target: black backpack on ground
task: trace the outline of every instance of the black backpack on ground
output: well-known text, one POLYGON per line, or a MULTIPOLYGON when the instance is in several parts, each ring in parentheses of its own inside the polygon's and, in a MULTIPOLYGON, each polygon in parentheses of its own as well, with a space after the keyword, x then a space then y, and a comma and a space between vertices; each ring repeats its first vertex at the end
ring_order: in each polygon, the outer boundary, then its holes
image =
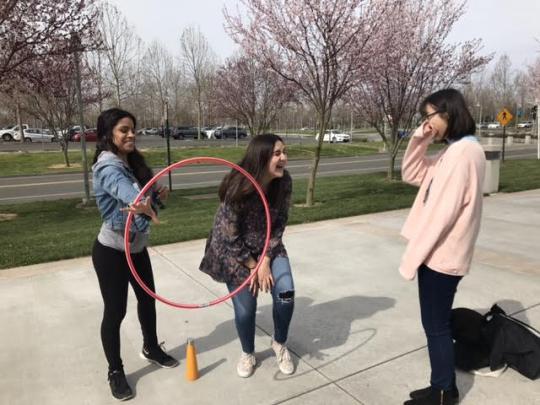
POLYGON ((487 321, 484 333, 490 344, 491 349, 490 358, 490 366, 492 370, 497 369, 506 364, 528 378, 534 380, 540 376, 540 332, 523 322, 506 314, 496 303, 484 317, 487 321))
POLYGON ((483 316, 477 312, 466 308, 459 308, 452 310, 451 326, 454 342, 456 366, 466 371, 489 366, 493 371, 507 365, 533 381, 540 376, 540 332, 521 321, 506 314, 496 303, 488 313, 483 316))
POLYGON ((465 308, 457 308, 452 310, 451 317, 451 323, 452 337, 454 341, 455 364, 460 370, 469 371, 484 368, 489 366, 490 354, 491 349, 489 343, 482 332, 485 327, 486 322, 483 315, 471 309, 465 308))

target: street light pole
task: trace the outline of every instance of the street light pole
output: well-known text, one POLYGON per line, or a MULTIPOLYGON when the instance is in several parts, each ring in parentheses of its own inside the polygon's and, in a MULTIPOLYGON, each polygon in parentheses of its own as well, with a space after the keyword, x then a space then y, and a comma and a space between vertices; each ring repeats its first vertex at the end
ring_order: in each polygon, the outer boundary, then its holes
POLYGON ((537 159, 540 160, 540 119, 539 115, 540 103, 537 102, 536 125, 537 123, 537 159))
POLYGON ((235 146, 238 147, 238 121, 236 118, 236 124, 235 129, 236 131, 235 136, 236 134, 235 138, 236 140, 235 142, 235 146))
POLYGON ((86 139, 84 122, 83 111, 83 106, 81 90, 80 57, 79 51, 80 45, 80 38, 75 34, 73 38, 73 42, 76 48, 74 53, 75 61, 76 86, 76 90, 78 106, 78 112, 81 134, 82 164, 84 183, 84 190, 85 196, 83 199, 83 205, 87 205, 90 201, 88 169, 87 162, 86 139))
POLYGON ((482 116, 482 106, 478 101, 477 105, 476 105, 479 111, 478 118, 478 132, 479 136, 481 136, 481 132, 482 128, 481 124, 482 116))
POLYGON ((350 140, 352 144, 353 137, 352 132, 353 134, 353 111, 351 107, 350 120, 350 140))
MULTIPOLYGON (((167 166, 169 167, 171 164, 170 143, 170 132, 169 128, 168 111, 168 101, 169 100, 165 101, 165 131, 167 150, 167 166)), ((169 188, 169 190, 172 191, 172 177, 170 169, 168 172, 169 188)))

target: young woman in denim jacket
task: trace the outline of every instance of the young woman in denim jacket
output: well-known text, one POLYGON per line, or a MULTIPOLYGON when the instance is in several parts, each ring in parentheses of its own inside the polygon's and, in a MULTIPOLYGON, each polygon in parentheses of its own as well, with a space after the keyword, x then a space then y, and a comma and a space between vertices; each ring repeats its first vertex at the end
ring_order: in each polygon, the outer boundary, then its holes
MULTIPOLYGON (((285 374, 293 374, 294 367, 290 354, 285 344, 294 308, 294 286, 287 252, 282 242, 282 236, 286 226, 292 189, 292 181, 288 172, 284 169, 287 163, 287 154, 284 142, 280 137, 272 134, 263 134, 253 138, 249 144, 245 155, 239 164, 255 178, 265 191, 270 206, 272 229, 270 244, 256 277, 232 299, 235 313, 235 322, 243 352, 237 365, 237 372, 240 377, 249 377, 253 372, 256 365, 256 359, 254 355, 255 321, 258 291, 271 292, 273 301, 274 334, 272 344, 280 371, 285 374)), ((230 292, 236 289, 250 274, 255 268, 264 247, 266 227, 265 212, 259 196, 249 181, 238 171, 232 170, 222 181, 219 191, 220 205, 215 217, 213 228, 206 244, 205 254, 199 269, 208 274, 217 281, 226 283, 230 292)))
POLYGON ((135 132, 136 118, 129 112, 114 108, 101 112, 97 122, 97 142, 93 168, 93 187, 97 205, 103 219, 103 223, 93 247, 92 258, 104 303, 104 312, 101 327, 101 338, 106 358, 109 366, 108 379, 112 394, 116 399, 125 400, 133 397, 133 393, 126 379, 120 354, 120 326, 126 312, 128 289, 128 283, 132 286, 138 301, 138 315, 144 340, 141 353, 141 357, 162 367, 168 368, 177 366, 178 362, 163 351, 158 343, 156 331, 156 317, 155 300, 140 287, 131 273, 125 257, 124 244, 124 232, 125 222, 129 211, 135 214, 130 236, 132 258, 139 275, 149 288, 155 289, 151 264, 147 250, 150 220, 157 222, 155 205, 168 196, 168 188, 160 186, 155 187, 151 197, 147 197, 137 204, 132 204, 141 189, 153 176, 151 169, 147 166, 143 157, 135 146, 135 132))

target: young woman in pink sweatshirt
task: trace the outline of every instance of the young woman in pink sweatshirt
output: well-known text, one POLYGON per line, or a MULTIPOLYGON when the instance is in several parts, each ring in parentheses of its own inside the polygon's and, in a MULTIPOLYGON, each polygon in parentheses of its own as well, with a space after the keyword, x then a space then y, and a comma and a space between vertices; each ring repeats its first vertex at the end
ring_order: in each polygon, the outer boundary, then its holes
POLYGON ((402 231, 408 242, 399 270, 404 278, 411 280, 418 276, 419 294, 422 324, 426 335, 431 368, 430 386, 410 393, 411 399, 404 403, 408 405, 455 404, 460 400, 455 380, 454 354, 450 326, 450 316, 457 285, 469 269, 479 229, 482 209, 482 188, 485 169, 485 155, 482 147, 474 135, 475 123, 460 92, 453 89, 445 89, 428 96, 419 107, 423 118, 422 123, 412 135, 402 163, 402 176, 404 181, 420 188, 402 231), (447 142, 447 146, 432 159, 426 155, 428 146, 433 141, 447 142))

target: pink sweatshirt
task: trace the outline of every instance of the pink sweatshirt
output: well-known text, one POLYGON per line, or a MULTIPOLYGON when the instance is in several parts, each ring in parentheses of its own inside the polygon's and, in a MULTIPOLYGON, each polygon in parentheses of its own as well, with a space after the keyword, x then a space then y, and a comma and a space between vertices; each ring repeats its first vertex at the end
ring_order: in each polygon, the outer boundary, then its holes
POLYGON ((432 138, 425 135, 422 125, 412 135, 402 163, 402 177, 404 181, 420 188, 408 217, 400 234, 408 240, 408 245, 402 258, 399 270, 404 278, 411 280, 415 278, 418 267, 423 264, 438 272, 459 276, 464 275, 468 272, 473 255, 474 245, 479 232, 483 197, 482 188, 485 170, 485 156, 482 146, 473 137, 467 137, 451 144, 433 158, 426 157, 426 152, 432 138))

